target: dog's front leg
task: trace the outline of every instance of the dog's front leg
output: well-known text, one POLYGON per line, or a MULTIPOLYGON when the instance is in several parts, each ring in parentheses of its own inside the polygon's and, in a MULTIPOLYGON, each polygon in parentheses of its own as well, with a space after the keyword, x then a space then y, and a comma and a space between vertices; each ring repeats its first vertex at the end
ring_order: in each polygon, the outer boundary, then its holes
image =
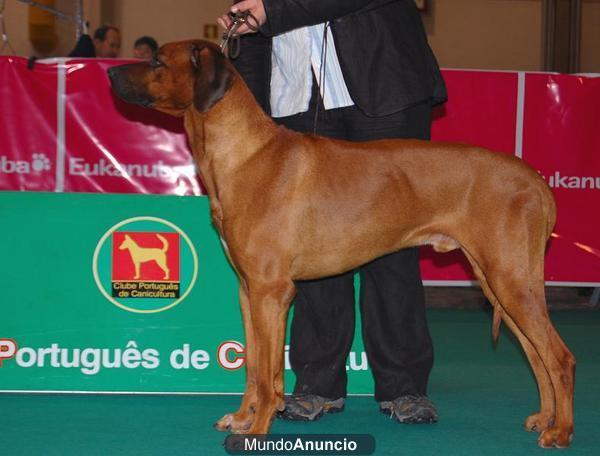
POLYGON ((247 361, 252 366, 256 366, 255 373, 255 383, 251 386, 256 389, 256 399, 252 424, 249 429, 237 431, 252 434, 264 434, 268 432, 276 412, 284 408, 283 385, 284 353, 285 332, 288 312, 291 301, 295 293, 295 288, 291 280, 283 280, 276 282, 265 283, 255 282, 249 282, 249 306, 251 317, 251 324, 254 335, 254 348, 247 353, 247 361))
POLYGON ((240 279, 239 297, 244 327, 246 351, 246 383, 245 390, 239 410, 234 413, 229 413, 224 416, 215 424, 215 428, 221 431, 243 432, 251 427, 257 398, 256 387, 256 356, 254 352, 256 346, 249 304, 249 300, 246 283, 240 279))

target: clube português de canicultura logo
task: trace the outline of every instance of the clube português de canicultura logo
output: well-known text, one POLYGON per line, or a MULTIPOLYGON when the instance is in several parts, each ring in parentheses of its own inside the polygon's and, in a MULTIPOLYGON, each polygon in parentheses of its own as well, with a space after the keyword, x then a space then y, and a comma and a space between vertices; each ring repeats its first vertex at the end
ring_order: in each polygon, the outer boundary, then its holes
POLYGON ((135 217, 123 221, 110 228, 99 241, 93 256, 93 272, 96 283, 102 294, 113 304, 127 311, 139 313, 153 313, 167 310, 182 302, 193 288, 197 275, 197 255, 193 245, 188 237, 179 227, 168 221, 154 217, 135 217))

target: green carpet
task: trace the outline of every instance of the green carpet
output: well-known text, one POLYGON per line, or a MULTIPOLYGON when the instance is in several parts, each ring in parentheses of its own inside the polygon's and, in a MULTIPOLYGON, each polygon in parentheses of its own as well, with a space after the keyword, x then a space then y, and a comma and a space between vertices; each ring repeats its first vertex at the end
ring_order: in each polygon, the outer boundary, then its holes
MULTIPOLYGON (((527 415, 538 408, 537 389, 525 360, 513 339, 504 331, 496 348, 491 343, 489 315, 482 311, 431 310, 428 317, 437 355, 430 382, 430 396, 439 408, 440 423, 432 425, 400 425, 379 413, 372 397, 349 397, 345 413, 326 416, 317 423, 292 423, 276 420, 271 431, 278 433, 367 433, 376 437, 376 455, 532 455, 560 451, 539 449, 536 445, 536 434, 523 431, 520 425, 527 415)), ((237 409, 240 396, 142 396, 34 395, 0 395, 0 455, 84 456, 89 455, 224 455, 222 443, 226 435, 213 430, 212 425, 223 414, 237 409)), ((596 433, 600 418, 600 312, 562 312, 553 314, 552 319, 577 358, 575 438, 571 448, 563 453, 570 455, 599 455, 596 433)))

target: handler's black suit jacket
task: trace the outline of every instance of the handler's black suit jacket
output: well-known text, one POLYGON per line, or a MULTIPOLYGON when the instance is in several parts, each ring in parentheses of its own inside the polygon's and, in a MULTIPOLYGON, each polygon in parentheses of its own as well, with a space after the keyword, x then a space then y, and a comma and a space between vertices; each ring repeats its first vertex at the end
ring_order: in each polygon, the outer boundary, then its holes
POLYGON ((433 104, 445 101, 447 97, 445 86, 434 56, 428 44, 422 21, 413 0, 263 0, 267 16, 267 22, 261 29, 261 34, 246 35, 242 39, 240 56, 234 63, 265 110, 269 112, 269 95, 271 64, 271 36, 305 26, 330 21, 338 57, 349 92, 356 105, 368 116, 378 117, 391 114, 418 103, 429 101, 433 104))

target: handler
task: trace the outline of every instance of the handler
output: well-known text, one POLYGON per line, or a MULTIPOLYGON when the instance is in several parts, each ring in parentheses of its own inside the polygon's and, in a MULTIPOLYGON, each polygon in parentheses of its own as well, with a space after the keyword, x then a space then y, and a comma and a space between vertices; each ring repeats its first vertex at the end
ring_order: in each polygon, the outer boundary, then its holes
MULTIPOLYGON (((354 141, 399 138, 430 139, 431 105, 446 101, 446 90, 438 65, 428 43, 422 22, 413 0, 244 0, 233 5, 231 11, 250 11, 259 23, 261 33, 242 36, 240 57, 233 62, 261 105, 279 123, 293 130, 354 141)), ((433 349, 427 325, 417 248, 410 248, 378 259, 360 268, 361 283, 360 298, 363 340, 375 382, 375 398, 381 410, 403 423, 428 423, 437 421, 437 411, 426 395, 427 384, 433 361, 433 349)), ((355 321, 353 271, 338 276, 321 280, 298 282, 291 331, 290 362, 297 379, 293 395, 286 398, 286 408, 279 416, 292 420, 316 420, 324 414, 343 410, 347 385, 346 362, 354 337, 355 321)), ((217 20, 224 27, 231 25, 231 19, 225 14, 217 20)), ((238 31, 242 33, 254 32, 244 24, 238 31)))

